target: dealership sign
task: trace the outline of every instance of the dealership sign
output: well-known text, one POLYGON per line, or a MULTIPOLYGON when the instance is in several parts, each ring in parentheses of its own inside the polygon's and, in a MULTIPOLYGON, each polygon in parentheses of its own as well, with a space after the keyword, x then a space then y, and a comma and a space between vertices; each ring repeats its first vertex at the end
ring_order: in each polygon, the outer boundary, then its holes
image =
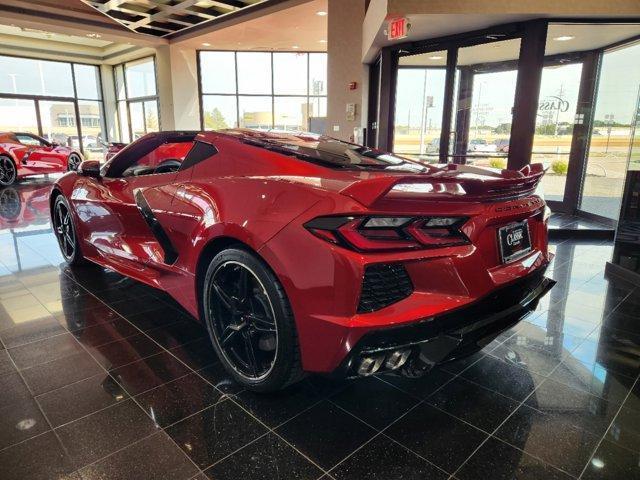
POLYGON ((538 110, 541 112, 553 112, 557 111, 561 113, 564 113, 568 111, 570 106, 569 102, 560 97, 556 96, 549 96, 539 103, 538 110))

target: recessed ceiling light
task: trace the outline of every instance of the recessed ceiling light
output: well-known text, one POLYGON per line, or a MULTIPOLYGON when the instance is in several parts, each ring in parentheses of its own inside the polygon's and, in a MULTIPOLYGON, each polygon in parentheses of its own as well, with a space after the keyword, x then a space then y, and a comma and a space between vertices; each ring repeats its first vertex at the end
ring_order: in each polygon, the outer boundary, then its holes
POLYGON ((290 48, 294 49, 298 49, 301 48, 297 45, 294 45, 290 48))
POLYGON ((604 462, 600 459, 598 458, 594 458, 591 460, 591 464, 595 467, 600 469, 604 467, 605 466, 604 462))
POLYGON ((101 38, 101 35, 97 33, 90 33, 85 35, 88 37, 91 38, 101 38))
POLYGON ((428 57, 430 60, 441 60, 443 57, 439 55, 436 55, 428 57))
POLYGON ((319 40, 319 44, 320 43, 326 44, 327 42, 327 40, 323 39, 319 40))
POLYGON ((321 16, 327 16, 328 13, 325 11, 318 11, 317 10, 316 15, 321 16))
POLYGON ((567 41, 571 40, 575 38, 574 36, 557 36, 559 37, 554 37, 554 40, 559 41, 567 41))
POLYGON ((203 42, 202 45, 203 46, 207 47, 211 46, 211 44, 207 42, 203 42))

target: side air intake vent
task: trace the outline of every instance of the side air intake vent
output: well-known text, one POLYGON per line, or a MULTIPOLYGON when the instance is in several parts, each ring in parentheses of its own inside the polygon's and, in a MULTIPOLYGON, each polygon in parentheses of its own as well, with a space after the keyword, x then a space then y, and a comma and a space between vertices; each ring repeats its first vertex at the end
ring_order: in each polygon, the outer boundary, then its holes
POLYGON ((358 309, 358 313, 364 313, 376 311, 401 300, 410 295, 413 291, 413 286, 409 276, 405 268, 402 264, 379 264, 366 267, 358 309))

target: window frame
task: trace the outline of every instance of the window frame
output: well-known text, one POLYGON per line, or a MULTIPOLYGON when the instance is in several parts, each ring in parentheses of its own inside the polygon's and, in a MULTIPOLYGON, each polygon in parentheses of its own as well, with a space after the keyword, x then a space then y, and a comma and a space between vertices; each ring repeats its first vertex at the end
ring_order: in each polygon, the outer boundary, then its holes
POLYGON ((162 130, 161 114, 159 100, 159 88, 158 81, 157 60, 155 55, 150 55, 123 62, 113 66, 112 71, 113 81, 115 89, 116 116, 118 121, 118 135, 121 142, 123 141, 123 130, 124 126, 121 121, 122 117, 120 110, 123 102, 126 109, 126 114, 129 143, 134 142, 130 106, 134 103, 140 103, 142 107, 144 134, 148 133, 146 122, 146 111, 145 102, 155 101, 158 114, 158 131, 162 130), (134 63, 138 63, 151 58, 153 66, 155 89, 155 95, 148 95, 135 97, 131 97, 128 90, 126 72, 127 65, 134 63), (118 98, 118 89, 117 70, 122 68, 122 75, 124 98, 118 98))
POLYGON ((86 101, 97 102, 99 107, 99 114, 104 121, 104 142, 110 142, 108 130, 106 127, 106 120, 104 104, 104 89, 102 75, 99 64, 84 62, 76 62, 53 60, 46 58, 30 56, 7 54, 2 53, 0 56, 4 57, 37 61, 44 61, 70 65, 73 89, 73 96, 59 96, 43 95, 8 93, 0 93, 0 99, 11 99, 32 101, 34 104, 37 124, 38 136, 44 139, 40 107, 40 101, 55 101, 70 102, 74 104, 75 125, 78 137, 79 150, 84 153, 83 134, 80 115, 79 102, 86 101), (99 99, 89 99, 78 96, 75 65, 79 65, 88 66, 96 68, 98 80, 98 86, 99 99))
MULTIPOLYGON (((250 50, 234 50, 196 49, 198 84, 198 89, 200 124, 201 131, 205 131, 204 104, 205 97, 230 97, 235 98, 236 108, 236 116, 235 121, 236 125, 240 126, 240 97, 269 97, 271 101, 271 121, 269 129, 274 129, 275 123, 275 104, 277 98, 306 98, 306 104, 311 105, 312 99, 327 99, 328 95, 312 95, 310 85, 310 63, 311 55, 328 55, 327 52, 319 51, 299 51, 297 50, 262 52, 250 50), (240 93, 238 85, 238 53, 260 53, 265 55, 269 55, 270 63, 271 84, 270 93, 240 93), (204 92, 202 77, 203 72, 202 65, 202 53, 233 53, 234 58, 235 76, 235 93, 230 93, 204 92), (279 54, 304 54, 306 62, 306 94, 275 94, 274 56, 279 54)), ((325 79, 325 89, 327 83, 325 79)))

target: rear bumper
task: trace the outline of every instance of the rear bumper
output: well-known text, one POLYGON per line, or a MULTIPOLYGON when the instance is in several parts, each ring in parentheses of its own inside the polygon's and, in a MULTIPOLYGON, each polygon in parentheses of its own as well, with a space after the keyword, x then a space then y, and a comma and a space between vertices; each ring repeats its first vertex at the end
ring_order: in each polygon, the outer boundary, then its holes
MULTIPOLYGON (((557 283, 543 275, 547 267, 537 270, 528 276, 499 289, 471 304, 443 314, 404 326, 380 329, 365 334, 351 350, 339 367, 332 373, 337 376, 346 377, 357 376, 359 367, 364 359, 388 358, 390 354, 401 350, 410 352, 406 365, 414 365, 424 369, 470 355, 480 350, 504 331, 516 324, 536 308, 540 299, 557 283)), ((382 360, 380 372, 384 371, 386 362, 382 360)))

